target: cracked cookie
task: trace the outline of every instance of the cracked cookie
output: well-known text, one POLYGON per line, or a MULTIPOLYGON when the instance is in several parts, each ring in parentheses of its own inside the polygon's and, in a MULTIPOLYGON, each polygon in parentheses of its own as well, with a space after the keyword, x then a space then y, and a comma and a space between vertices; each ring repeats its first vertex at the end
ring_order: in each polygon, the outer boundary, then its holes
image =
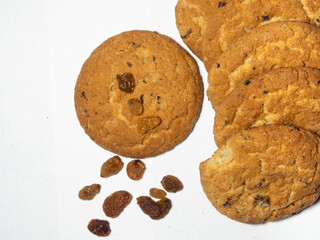
POLYGON ((155 32, 143 31, 128 31, 110 38, 100 45, 90 56, 83 65, 75 87, 75 108, 81 125, 92 140, 102 147, 117 154, 129 157, 140 158, 155 156, 171 149, 185 139, 192 130, 199 116, 203 98, 203 85, 196 62, 183 48, 170 38, 155 32))
POLYGON ((215 8, 211 15, 210 19, 207 23, 206 30, 202 38, 202 58, 207 70, 209 71, 217 58, 232 45, 235 40, 240 36, 248 32, 257 27, 274 22, 287 20, 304 22, 320 26, 320 1, 310 0, 303 1, 299 0, 289 0, 285 1, 281 0, 270 1, 252 0, 247 1, 237 0, 230 1, 226 1, 225 7, 215 8))
POLYGON ((284 67, 305 67, 320 68, 320 29, 316 26, 305 23, 297 22, 275 22, 256 28, 248 33, 243 35, 226 51, 218 58, 208 74, 208 80, 209 86, 207 92, 208 97, 213 107, 217 108, 226 97, 240 84, 246 84, 252 77, 268 70, 284 67))
POLYGON ((250 84, 241 84, 225 99, 217 109, 214 124, 214 131, 215 141, 218 147, 222 146, 231 136, 245 129, 271 124, 278 124, 291 125, 308 130, 320 136, 320 70, 311 68, 279 68, 254 77, 250 80, 250 84))
POLYGON ((217 150, 212 157, 200 164, 200 173, 202 186, 207 197, 218 211, 232 219, 242 222, 254 224, 279 220, 298 213, 315 202, 319 196, 320 174, 320 161, 318 139, 315 135, 308 131, 288 126, 276 125, 270 125, 243 131, 231 137, 224 146, 217 150))
POLYGON ((202 46, 203 36, 206 30, 207 24, 211 16, 214 9, 220 7, 224 7, 224 2, 217 0, 178 0, 175 10, 176 22, 177 27, 179 31, 181 37, 184 42, 196 56, 202 59, 202 46))

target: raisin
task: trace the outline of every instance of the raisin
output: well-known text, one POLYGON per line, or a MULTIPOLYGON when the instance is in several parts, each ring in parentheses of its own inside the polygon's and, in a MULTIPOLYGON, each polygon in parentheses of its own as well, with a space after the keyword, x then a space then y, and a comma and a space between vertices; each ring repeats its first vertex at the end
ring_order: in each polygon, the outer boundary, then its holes
POLYGON ((166 197, 166 192, 164 190, 156 188, 151 188, 149 191, 150 196, 158 199, 162 199, 166 197))
POLYGON ((224 7, 226 4, 225 2, 220 1, 218 5, 218 8, 224 7))
POLYGON ((161 124, 161 118, 157 116, 153 116, 155 117, 148 117, 140 118, 137 122, 137 127, 139 132, 144 134, 145 133, 150 130, 151 130, 161 124))
POLYGON ((140 101, 141 101, 143 105, 144 101, 144 95, 143 93, 140 97, 140 101))
POLYGON ((264 90, 263 93, 266 94, 269 92, 266 90, 264 90))
POLYGON ((91 184, 93 185, 86 186, 79 191, 78 197, 83 200, 90 200, 94 198, 96 194, 98 194, 100 192, 101 186, 98 184, 91 184))
POLYGON ((102 237, 109 236, 111 232, 110 226, 109 222, 105 220, 93 219, 89 222, 89 223, 87 227, 90 232, 98 236, 102 237))
POLYGON ((143 112, 143 107, 142 103, 139 99, 135 98, 131 99, 128 102, 129 109, 132 115, 136 115, 134 116, 141 115, 143 112))
POLYGON ((172 206, 171 200, 167 198, 162 199, 156 202, 148 196, 142 196, 138 198, 137 199, 137 203, 143 212, 153 219, 156 220, 160 219, 166 216, 170 210, 172 206))
POLYGON ((268 21, 269 20, 269 16, 268 15, 264 15, 262 16, 261 16, 263 21, 268 21))
POLYGON ((146 168, 144 163, 140 160, 133 160, 129 162, 126 169, 128 177, 131 179, 136 181, 141 179, 142 178, 146 168))
POLYGON ((160 204, 160 214, 157 216, 155 216, 151 217, 150 215, 150 217, 155 220, 163 219, 162 218, 164 217, 168 214, 172 206, 171 200, 167 198, 164 198, 156 202, 159 206, 160 204))
POLYGON ((189 35, 190 34, 192 33, 192 29, 191 28, 187 28, 187 31, 182 35, 181 36, 182 39, 187 38, 189 35))
POLYGON ((270 204, 270 198, 267 196, 263 196, 259 194, 257 194, 254 198, 254 200, 253 205, 255 206, 259 205, 263 207, 265 206, 269 206, 270 204))
POLYGON ((251 82, 251 80, 249 79, 245 81, 244 85, 246 85, 246 86, 250 84, 251 82))
POLYGON ((119 191, 115 192, 106 198, 103 204, 103 210, 107 217, 115 218, 119 216, 125 208, 128 204, 129 205, 132 199, 132 195, 129 192, 125 191, 119 191))
POLYGON ((132 93, 134 91, 135 85, 134 76, 130 73, 129 73, 126 72, 121 75, 117 75, 117 79, 119 87, 120 90, 126 93, 132 93))
POLYGON ((127 64, 131 69, 132 65, 128 60, 127 64))
POLYGON ((81 94, 81 98, 86 98, 84 90, 81 94))
POLYGON ((183 189, 183 185, 181 181, 176 177, 171 175, 168 175, 162 178, 161 183, 164 188, 167 192, 172 192, 174 193, 179 191, 183 189))
POLYGON ((160 215, 161 213, 161 208, 160 204, 157 204, 151 197, 147 196, 141 196, 137 198, 137 203, 143 212, 151 217, 156 217, 160 215))
POLYGON ((101 167, 100 176, 104 178, 109 177, 113 175, 114 175, 118 174, 121 170, 123 168, 124 164, 119 156, 114 156, 106 161, 101 167))
POLYGON ((320 80, 319 79, 317 83, 320 84, 320 80))
POLYGON ((219 68, 220 66, 220 64, 218 63, 216 63, 216 67, 219 68))

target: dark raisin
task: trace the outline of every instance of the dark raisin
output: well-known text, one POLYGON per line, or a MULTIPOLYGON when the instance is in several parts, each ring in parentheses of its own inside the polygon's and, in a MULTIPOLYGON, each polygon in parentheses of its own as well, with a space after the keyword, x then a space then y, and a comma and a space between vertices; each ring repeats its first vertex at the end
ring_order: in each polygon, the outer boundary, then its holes
POLYGON ((159 206, 160 204, 160 214, 157 216, 150 216, 152 219, 157 220, 161 219, 166 216, 169 212, 172 206, 171 200, 167 198, 164 198, 156 202, 159 206))
POLYGON ((149 191, 150 196, 158 199, 162 199, 166 197, 166 192, 164 190, 156 188, 151 188, 149 191))
POLYGON ((134 76, 130 73, 124 73, 121 75, 117 75, 117 79, 119 88, 120 90, 126 93, 132 93, 134 91, 135 85, 134 76))
POLYGON ((161 97, 159 96, 157 96, 157 104, 160 104, 160 101, 161 97))
POLYGON ((84 98, 85 98, 85 94, 84 90, 81 94, 81 97, 84 98))
POLYGON ((128 60, 127 64, 131 69, 132 65, 128 60))
POLYGON ((253 70, 257 69, 255 68, 257 67, 253 67, 253 70))
POLYGON ((109 222, 105 220, 93 219, 89 222, 89 223, 87 227, 90 232, 98 236, 102 237, 109 236, 111 232, 110 226, 109 222))
POLYGON ((192 29, 191 28, 187 28, 187 31, 182 35, 181 36, 182 39, 187 38, 189 35, 190 34, 192 33, 192 29))
POLYGON ((216 63, 216 67, 219 68, 220 66, 220 64, 218 63, 216 63))
POLYGON ((91 184, 93 185, 86 186, 79 191, 78 196, 80 199, 85 200, 90 200, 94 198, 96 194, 98 194, 100 192, 101 186, 98 184, 91 184))
POLYGON ((229 207, 231 206, 229 202, 227 202, 223 204, 223 207, 227 208, 231 208, 229 207))
POLYGON ((265 196, 257 194, 254 198, 254 200, 253 205, 255 206, 259 205, 263 207, 265 206, 269 206, 270 204, 270 198, 267 196, 265 196))
POLYGON ((121 170, 123 168, 124 164, 119 156, 114 156, 106 161, 101 167, 100 174, 100 176, 104 178, 109 177, 113 175, 114 175, 118 174, 121 170))
POLYGON ((302 208, 306 205, 303 204, 299 207, 302 208))
POLYGON ((218 5, 218 8, 224 7, 226 4, 225 2, 220 1, 218 5))
POLYGON ((162 178, 161 183, 164 188, 167 192, 172 192, 174 193, 182 190, 183 189, 183 185, 181 181, 176 177, 171 175, 168 175, 162 178))
POLYGON ((251 82, 251 80, 249 79, 245 81, 244 85, 246 85, 246 86, 250 84, 251 82))
POLYGON ((128 102, 128 106, 131 113, 133 115, 137 116, 142 114, 143 112, 143 107, 142 103, 139 99, 135 98, 134 99, 130 99, 128 102))
POLYGON ((266 90, 264 90, 263 93, 266 94, 269 92, 266 90))
POLYGON ((317 83, 320 84, 320 80, 319 79, 317 83))
POLYGON ((138 119, 137 124, 137 128, 139 132, 144 134, 145 133, 161 124, 161 118, 157 116, 153 116, 155 117, 146 117, 138 119))
POLYGON ((225 126, 229 124, 229 121, 227 120, 225 120, 225 126))
POLYGON ((161 212, 161 208, 160 205, 155 202, 151 197, 147 196, 141 196, 137 198, 137 203, 143 212, 151 217, 155 217, 159 216, 161 212))
POLYGON ((318 22, 320 22, 320 20, 318 19, 315 20, 318 22))
POLYGON ((146 168, 144 163, 140 160, 133 160, 129 162, 126 169, 128 177, 131 179, 136 181, 142 179, 143 176, 146 168))
POLYGON ((129 192, 125 191, 119 191, 115 192, 106 198, 103 204, 103 210, 106 215, 107 216, 113 218, 117 217, 120 215, 127 205, 129 205, 132 199, 132 195, 129 192))
POLYGON ((144 96, 143 93, 140 97, 141 102, 144 103, 144 96))
POLYGON ((155 55, 154 57, 153 55, 153 61, 157 60, 156 59, 155 55))
POLYGON ((269 20, 269 16, 267 15, 263 15, 261 16, 263 21, 268 21, 269 20))
POLYGON ((318 99, 315 97, 313 97, 313 99, 318 99))

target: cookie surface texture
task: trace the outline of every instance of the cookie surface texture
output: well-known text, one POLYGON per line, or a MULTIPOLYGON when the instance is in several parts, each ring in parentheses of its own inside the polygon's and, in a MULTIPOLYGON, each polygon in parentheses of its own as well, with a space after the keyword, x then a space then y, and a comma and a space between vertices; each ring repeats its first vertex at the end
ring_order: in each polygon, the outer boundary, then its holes
POLYGON ((249 85, 239 85, 222 103, 217 110, 215 117, 214 128, 215 139, 217 146, 221 146, 233 135, 245 129, 271 124, 291 125, 308 130, 320 136, 320 70, 311 68, 279 68, 254 77, 249 85))
POLYGON ((214 9, 219 6, 219 1, 215 0, 178 0, 175 10, 176 20, 176 24, 179 31, 180 35, 184 42, 196 56, 202 59, 202 44, 203 36, 206 30, 207 24, 212 13, 214 9))
POLYGON ((320 68, 320 29, 316 26, 305 23, 297 22, 275 22, 257 28, 239 38, 229 49, 220 56, 210 70, 208 77, 209 86, 207 92, 208 97, 214 108, 220 105, 224 98, 236 88, 240 84, 248 84, 253 76, 257 75, 269 70, 284 67, 304 67, 320 68))
POLYGON ((197 64, 191 56, 173 40, 156 32, 142 31, 132 31, 119 34, 107 40, 94 50, 83 66, 75 87, 75 108, 81 125, 92 140, 102 147, 117 154, 128 157, 141 158, 155 156, 171 149, 185 139, 192 130, 200 114, 203 97, 203 87, 197 64))
POLYGON ((231 137, 223 147, 216 151, 212 157, 200 164, 200 173, 202 186, 207 197, 218 211, 232 219, 242 222, 254 224, 279 220, 298 213, 316 201, 319 195, 320 175, 319 165, 320 161, 317 136, 307 131, 280 125, 269 125, 244 131, 231 137))
POLYGON ((305 1, 297 0, 289 0, 285 1, 281 0, 266 1, 256 0, 245 1, 239 0, 232 0, 230 1, 226 1, 225 7, 215 8, 207 25, 206 31, 203 37, 202 45, 203 60, 208 71, 209 71, 217 58, 232 45, 235 40, 240 36, 248 32, 257 27, 277 21, 283 21, 287 20, 304 22, 320 26, 319 15, 320 17, 320 2, 312 0, 305 1), (311 5, 313 4, 319 5, 317 6, 319 7, 311 5))

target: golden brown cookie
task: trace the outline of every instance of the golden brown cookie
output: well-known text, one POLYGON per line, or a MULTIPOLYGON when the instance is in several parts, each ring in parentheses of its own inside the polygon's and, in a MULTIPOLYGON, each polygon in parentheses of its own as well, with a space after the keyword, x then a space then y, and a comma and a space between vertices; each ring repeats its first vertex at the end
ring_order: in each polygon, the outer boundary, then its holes
POLYGON ((320 136, 320 70, 309 68, 279 68, 254 77, 251 79, 249 84, 243 84, 238 86, 221 104, 216 112, 214 126, 214 135, 217 146, 222 146, 233 135, 245 129, 271 124, 280 124, 291 125, 308 130, 320 136))
POLYGON ((81 125, 92 140, 102 147, 117 154, 135 158, 141 158, 155 156, 171 149, 185 139, 192 130, 199 116, 203 98, 203 87, 197 64, 191 56, 173 40, 156 32, 142 31, 128 31, 115 36, 107 40, 94 50, 82 67, 75 89, 75 108, 81 125))
POLYGON ((316 201, 319 196, 320 176, 320 162, 318 138, 312 133, 287 126, 275 125, 268 125, 243 131, 231 137, 224 146, 216 151, 212 157, 200 164, 201 181, 205 194, 217 210, 230 218, 241 222, 253 224, 279 220, 298 213, 316 201))
POLYGON ((299 21, 317 25, 320 26, 320 1, 316 0, 307 0, 303 1, 299 0, 276 0, 272 1, 254 0, 245 1, 241 0, 225 0, 225 6, 220 8, 215 8, 207 24, 206 31, 203 36, 202 45, 202 53, 204 62, 207 70, 209 71, 217 58, 218 57, 231 46, 236 39, 243 34, 250 31, 255 28, 272 22, 289 20, 292 21, 299 21))
POLYGON ((305 23, 297 22, 275 22, 257 28, 246 34, 241 36, 231 47, 220 56, 210 70, 208 77, 209 86, 207 92, 208 97, 214 108, 217 108, 226 97, 230 93, 240 84, 245 84, 254 76, 269 70, 282 67, 296 67, 303 66, 307 67, 320 68, 320 29, 316 26, 305 23))
POLYGON ((218 0, 178 0, 175 10, 176 20, 176 24, 179 31, 180 35, 184 42, 196 56, 202 59, 202 44, 203 36, 206 30, 208 20, 212 14, 213 10, 217 7, 223 5, 223 2, 218 0))

